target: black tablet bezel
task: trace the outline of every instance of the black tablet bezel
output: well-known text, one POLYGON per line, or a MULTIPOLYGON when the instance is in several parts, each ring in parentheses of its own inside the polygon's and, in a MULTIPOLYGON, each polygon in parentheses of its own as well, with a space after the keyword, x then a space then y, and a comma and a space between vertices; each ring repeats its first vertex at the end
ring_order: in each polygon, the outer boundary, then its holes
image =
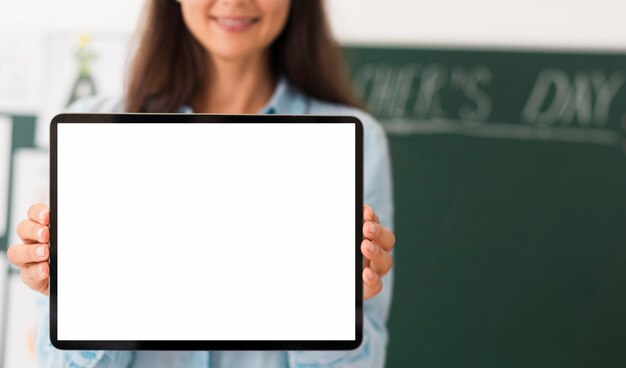
POLYGON ((351 116, 311 115, 232 115, 210 114, 103 114, 61 114, 54 117, 50 126, 50 279, 50 339, 55 348, 77 350, 348 350, 355 349, 362 343, 363 325, 363 286, 361 277, 363 262, 360 246, 363 239, 362 229, 363 219, 363 126, 358 118, 351 116), (302 123, 346 123, 355 125, 355 181, 356 185, 355 212, 355 265, 355 288, 356 292, 355 309, 355 340, 198 340, 143 340, 139 341, 123 340, 61 340, 57 340, 57 201, 57 129, 59 124, 84 124, 87 123, 151 123, 283 123, 287 124, 302 123))

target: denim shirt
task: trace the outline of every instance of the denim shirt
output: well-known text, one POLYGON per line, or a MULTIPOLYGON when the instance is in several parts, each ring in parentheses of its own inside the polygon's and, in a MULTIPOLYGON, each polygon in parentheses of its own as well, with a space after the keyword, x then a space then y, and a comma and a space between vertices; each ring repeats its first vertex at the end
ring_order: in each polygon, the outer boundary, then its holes
MULTIPOLYGON (((384 366, 388 338, 387 323, 393 288, 393 269, 382 278, 384 288, 378 295, 364 302, 363 342, 357 349, 345 351, 68 351, 58 350, 51 345, 49 337, 49 306, 47 298, 41 297, 39 303, 40 310, 36 333, 36 347, 40 367, 95 368, 115 367, 150 368, 244 368, 278 368, 353 367, 363 368, 384 366)), ((391 165, 387 141, 383 128, 372 116, 358 109, 338 104, 325 102, 305 95, 282 76, 270 100, 258 113, 334 115, 352 115, 360 119, 364 127, 364 203, 372 207, 379 217, 382 225, 393 230, 394 226, 393 214, 391 165)), ((93 112, 104 113, 123 112, 120 99, 90 97, 78 101, 68 108, 68 112, 93 112)), ((190 106, 181 106, 179 113, 192 113, 190 106)))

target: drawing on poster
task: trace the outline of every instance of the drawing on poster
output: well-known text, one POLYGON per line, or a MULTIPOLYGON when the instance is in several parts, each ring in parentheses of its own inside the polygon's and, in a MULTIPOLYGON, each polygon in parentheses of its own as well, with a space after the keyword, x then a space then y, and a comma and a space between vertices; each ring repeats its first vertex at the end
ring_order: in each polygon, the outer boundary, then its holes
POLYGON ((75 58, 79 67, 78 75, 73 85, 67 102, 64 107, 68 107, 74 102, 81 98, 91 96, 97 95, 97 90, 95 82, 91 74, 91 62, 97 58, 97 54, 90 49, 89 45, 90 41, 90 37, 86 35, 82 35, 79 40, 79 44, 75 53, 75 58))

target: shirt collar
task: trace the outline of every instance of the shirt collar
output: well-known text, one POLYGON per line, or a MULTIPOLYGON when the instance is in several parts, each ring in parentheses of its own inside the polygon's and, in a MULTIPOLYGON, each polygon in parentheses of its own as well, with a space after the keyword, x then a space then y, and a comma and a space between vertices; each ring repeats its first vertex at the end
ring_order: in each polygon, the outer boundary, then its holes
MULTIPOLYGON (((278 80, 276 87, 268 103, 259 110, 258 114, 304 114, 307 109, 307 100, 303 94, 294 86, 290 83, 284 75, 281 75, 278 80)), ((184 105, 179 108, 177 112, 182 113, 193 113, 192 106, 184 105)))

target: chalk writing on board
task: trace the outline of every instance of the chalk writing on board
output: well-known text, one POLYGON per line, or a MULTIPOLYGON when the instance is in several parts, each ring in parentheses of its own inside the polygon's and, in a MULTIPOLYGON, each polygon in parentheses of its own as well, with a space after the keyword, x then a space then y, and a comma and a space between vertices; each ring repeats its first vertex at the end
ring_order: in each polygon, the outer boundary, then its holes
POLYGON ((489 95, 482 87, 491 83, 493 77, 491 71, 487 67, 478 66, 469 69, 461 66, 449 68, 439 64, 422 65, 417 63, 412 63, 407 65, 395 66, 368 64, 358 70, 355 76, 355 84, 357 89, 377 116, 389 118, 403 118, 408 115, 414 118, 423 119, 446 118, 450 111, 442 106, 442 93, 452 91, 460 95, 463 101, 459 104, 456 113, 458 119, 474 122, 486 122, 491 114, 491 99, 489 95))
POLYGON ((510 75, 499 75, 486 65, 445 65, 441 63, 412 63, 401 64, 367 63, 357 68, 353 77, 356 88, 370 110, 383 124, 390 134, 454 134, 490 138, 506 138, 532 140, 548 140, 593 143, 617 146, 623 146, 626 129, 619 124, 610 124, 611 109, 624 108, 623 104, 616 103, 618 95, 623 92, 626 79, 624 71, 589 70, 567 71, 547 67, 539 70, 534 79, 521 86, 513 85, 505 97, 494 94, 503 92, 501 86, 508 84, 510 75), (492 117, 496 98, 512 99, 513 112, 506 119, 492 117), (499 88, 493 85, 500 82, 499 88))
POLYGON ((606 126, 611 106, 617 93, 624 86, 625 77, 623 72, 616 71, 608 74, 598 70, 589 72, 583 71, 578 72, 571 78, 564 70, 549 68, 541 71, 524 108, 522 112, 523 121, 538 125, 559 125, 606 126))

